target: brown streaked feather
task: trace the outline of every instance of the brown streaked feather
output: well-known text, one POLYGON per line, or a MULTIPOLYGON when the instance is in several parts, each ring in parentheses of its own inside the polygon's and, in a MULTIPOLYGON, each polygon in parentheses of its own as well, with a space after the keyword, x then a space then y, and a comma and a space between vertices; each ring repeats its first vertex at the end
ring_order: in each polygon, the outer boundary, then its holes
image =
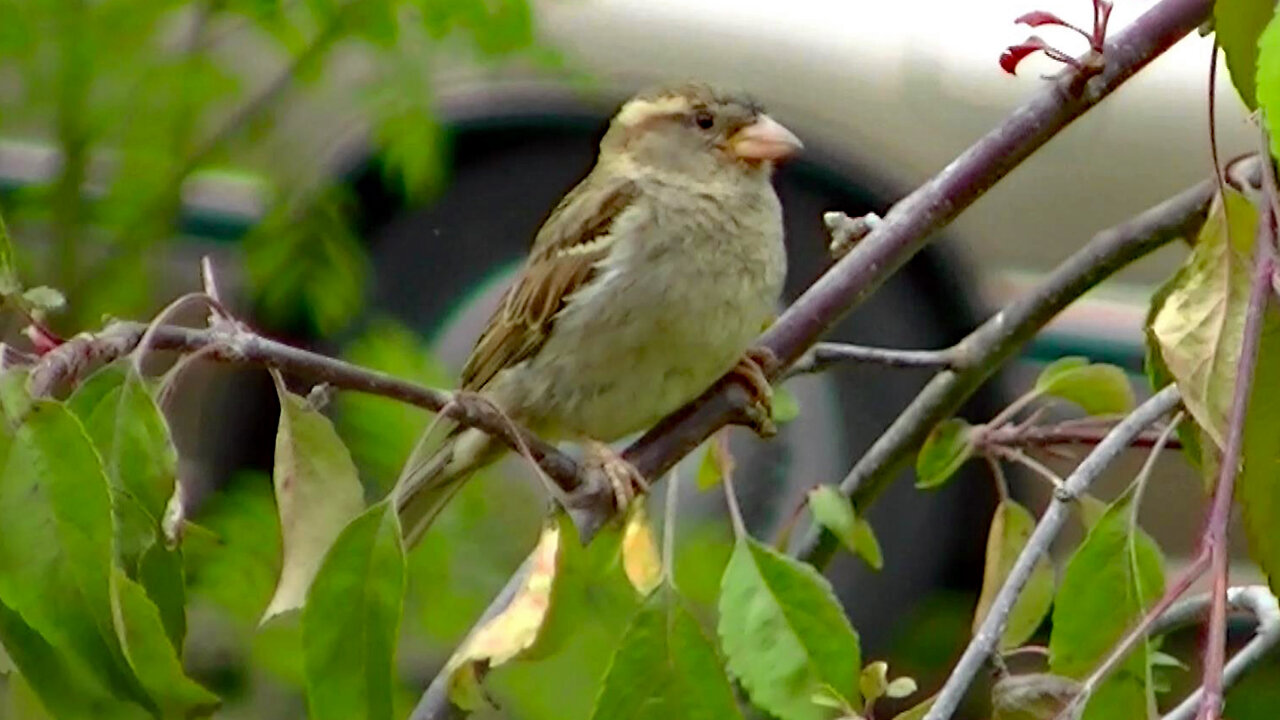
POLYGON ((462 371, 462 389, 472 391, 481 389, 501 370, 515 365, 534 354, 549 334, 556 315, 570 296, 593 277, 597 264, 608 252, 607 238, 613 222, 639 195, 638 187, 631 180, 593 172, 561 200, 538 232, 531 253, 515 283, 504 294, 498 309, 490 319, 462 371))

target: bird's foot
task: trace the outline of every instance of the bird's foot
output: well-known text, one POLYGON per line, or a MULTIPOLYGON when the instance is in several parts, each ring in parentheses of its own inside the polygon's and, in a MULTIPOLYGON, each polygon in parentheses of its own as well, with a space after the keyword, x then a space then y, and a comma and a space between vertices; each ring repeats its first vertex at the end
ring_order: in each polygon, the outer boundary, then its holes
POLYGON ((761 437, 767 438, 774 436, 778 430, 772 419, 772 406, 773 390, 767 375, 779 365, 778 357, 769 349, 764 347, 753 347, 748 349, 729 373, 730 377, 742 384, 748 392, 749 402, 740 409, 740 423, 749 427, 761 437))
POLYGON ((613 492, 616 507, 619 514, 625 513, 637 496, 648 492, 650 486, 648 482, 636 468, 608 445, 594 440, 587 440, 584 462, 589 472, 598 472, 604 476, 613 492))

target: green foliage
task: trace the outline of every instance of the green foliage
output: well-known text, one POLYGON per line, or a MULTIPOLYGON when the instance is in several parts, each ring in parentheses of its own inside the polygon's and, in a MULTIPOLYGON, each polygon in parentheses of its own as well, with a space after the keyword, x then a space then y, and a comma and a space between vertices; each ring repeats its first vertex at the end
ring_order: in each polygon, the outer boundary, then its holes
POLYGON ((822 719, 826 714, 812 702, 812 694, 823 684, 834 688, 859 707, 856 682, 860 666, 859 640, 825 579, 810 566, 784 556, 753 539, 739 539, 721 583, 719 634, 730 669, 756 705, 783 720, 822 719))
POLYGON ((1089 415, 1123 414, 1132 410, 1135 403, 1133 390, 1124 371, 1116 366, 1104 364, 1092 364, 1084 357, 1064 357, 1048 365, 1037 378, 1034 389, 1037 393, 1067 400, 1078 405, 1089 415))
POLYGON ((850 551, 862 558, 868 565, 877 570, 883 568, 883 555, 878 541, 869 523, 863 518, 858 518, 852 503, 836 487, 829 485, 821 485, 809 492, 808 499, 809 507, 817 523, 831 532, 850 551))
MULTIPOLYGON (((1050 640, 1050 670, 1055 674, 1080 680, 1093 671, 1142 614, 1165 590, 1161 553, 1153 540, 1136 526, 1132 493, 1128 493, 1111 505, 1067 563, 1052 614, 1053 628, 1050 640)), ((1101 720, 1146 717, 1149 704, 1154 702, 1154 689, 1151 684, 1149 642, 1144 640, 1094 693, 1085 709, 1084 720, 1101 720)))
POLYGON ((771 419, 777 424, 781 425, 792 421, 800 415, 800 407, 798 401, 792 393, 784 387, 779 386, 774 389, 771 408, 772 412, 771 419))
POLYGON ((327 552, 347 523, 364 509, 363 494, 353 461, 328 419, 303 398, 287 391, 279 374, 273 374, 281 407, 275 451, 274 484, 283 540, 283 563, 276 591, 262 619, 302 607, 309 588, 327 552))
POLYGON ((951 418, 941 423, 930 432, 918 454, 916 463, 917 487, 922 489, 939 487, 944 483, 972 456, 974 448, 972 435, 973 427, 960 418, 951 418))
MULTIPOLYGON (((1257 46, 1256 96, 1258 105, 1262 110, 1267 120, 1268 128, 1277 125, 1274 119, 1280 116, 1280 26, 1272 16, 1258 36, 1257 46)), ((1271 136, 1271 151, 1273 156, 1280 154, 1280 141, 1272 131, 1271 136)), ((1259 28, 1254 26, 1248 31, 1258 34, 1259 28)), ((1260 17, 1262 11, 1255 8, 1254 13, 1260 17)), ((1260 5, 1264 0, 1257 0, 1260 5)))
POLYGON ((639 719, 667 720, 673 718, 716 720, 742 717, 717 652, 680 595, 672 587, 663 587, 652 595, 631 621, 611 662, 591 715, 594 720, 639 719))
MULTIPOLYGON (((1027 509, 1013 500, 1005 499, 997 506, 989 531, 982 589, 973 620, 973 628, 975 633, 990 610, 991 606, 1035 528, 1035 519, 1027 509)), ((1055 577, 1054 570, 1046 554, 1042 553, 1037 559, 1031 575, 1009 614, 999 645, 1001 650, 1018 647, 1032 636, 1043 621, 1053 600, 1055 577)))
POLYGON ((1259 66, 1259 36, 1270 20, 1274 11, 1274 3, 1270 0, 1216 0, 1214 7, 1215 30, 1218 43, 1223 49, 1232 81, 1245 104, 1251 109, 1258 108, 1258 98, 1255 83, 1255 75, 1259 66))
MULTIPOLYGON (((342 393, 334 401, 336 427, 348 446, 364 480, 370 485, 369 494, 378 498, 390 490, 399 474, 401 465, 427 424, 430 414, 423 409, 386 398, 357 393, 342 393)), ((432 354, 422 338, 403 325, 389 318, 379 318, 343 348, 342 358, 347 361, 430 387, 450 387, 455 378, 432 354)))
POLYGON ((177 457, 167 424, 144 382, 130 366, 112 365, 99 370, 69 401, 69 407, 78 414, 103 461, 112 490, 118 552, 125 567, 133 571, 141 555, 153 544, 166 505, 175 488, 177 457))
MULTIPOLYGON (((534 19, 527 0, 422 2, 398 0, 286 3, 239 0, 212 3, 157 0, 28 2, 0 1, 0 62, 10 79, 0 91, 0 133, 49 141, 64 159, 51 180, 6 197, 15 224, 49 223, 53 240, 43 248, 19 247, 15 264, 31 268, 35 279, 70 295, 69 327, 95 322, 105 313, 124 316, 148 312, 156 304, 154 275, 162 271, 150 250, 181 235, 185 181, 230 166, 257 173, 268 216, 268 237, 250 243, 250 288, 262 313, 277 323, 299 322, 329 334, 345 326, 361 308, 366 273, 364 251, 350 231, 350 207, 332 197, 337 183, 327 155, 332 141, 323 108, 297 102, 296 89, 339 89, 359 100, 360 119, 370 127, 371 148, 411 200, 420 200, 441 186, 445 146, 428 79, 443 53, 484 66, 523 56, 545 69, 554 69, 553 54, 536 42, 534 19), (320 127, 312 120, 298 133, 302 114, 320 112, 320 127), (344 68, 363 67, 356 85, 344 68), (89 178, 95 187, 92 197, 82 191, 89 178), (277 284, 274 271, 283 271, 284 285, 277 284), (108 155, 110 172, 100 172, 108 155)), ((12 262, 0 258, 0 294, 22 299, 12 262)), ((61 297, 39 286, 23 302, 53 310, 61 297)))
POLYGON ((313 720, 366 718, 390 720, 393 716, 395 650, 403 600, 405 561, 398 518, 390 502, 373 506, 352 521, 337 538, 316 575, 303 612, 303 646, 309 716, 313 720))

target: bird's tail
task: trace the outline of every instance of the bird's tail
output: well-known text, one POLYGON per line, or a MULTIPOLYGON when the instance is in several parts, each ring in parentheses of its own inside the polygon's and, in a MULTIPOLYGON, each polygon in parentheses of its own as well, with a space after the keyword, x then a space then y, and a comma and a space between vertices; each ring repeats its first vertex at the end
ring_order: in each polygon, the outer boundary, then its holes
POLYGON ((482 431, 462 427, 446 417, 437 417, 418 442, 406 463, 393 492, 407 547, 413 547, 474 471, 493 461, 501 454, 502 446, 482 431))

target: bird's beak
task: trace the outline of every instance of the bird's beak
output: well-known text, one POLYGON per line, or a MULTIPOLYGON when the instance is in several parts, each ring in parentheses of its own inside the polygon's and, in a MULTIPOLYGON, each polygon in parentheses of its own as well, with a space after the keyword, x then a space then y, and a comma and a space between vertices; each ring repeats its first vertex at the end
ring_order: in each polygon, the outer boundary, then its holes
POLYGON ((761 114, 753 123, 736 132, 731 139, 731 147, 738 157, 749 160, 770 161, 785 159, 803 148, 802 141, 788 129, 767 115, 761 114))

